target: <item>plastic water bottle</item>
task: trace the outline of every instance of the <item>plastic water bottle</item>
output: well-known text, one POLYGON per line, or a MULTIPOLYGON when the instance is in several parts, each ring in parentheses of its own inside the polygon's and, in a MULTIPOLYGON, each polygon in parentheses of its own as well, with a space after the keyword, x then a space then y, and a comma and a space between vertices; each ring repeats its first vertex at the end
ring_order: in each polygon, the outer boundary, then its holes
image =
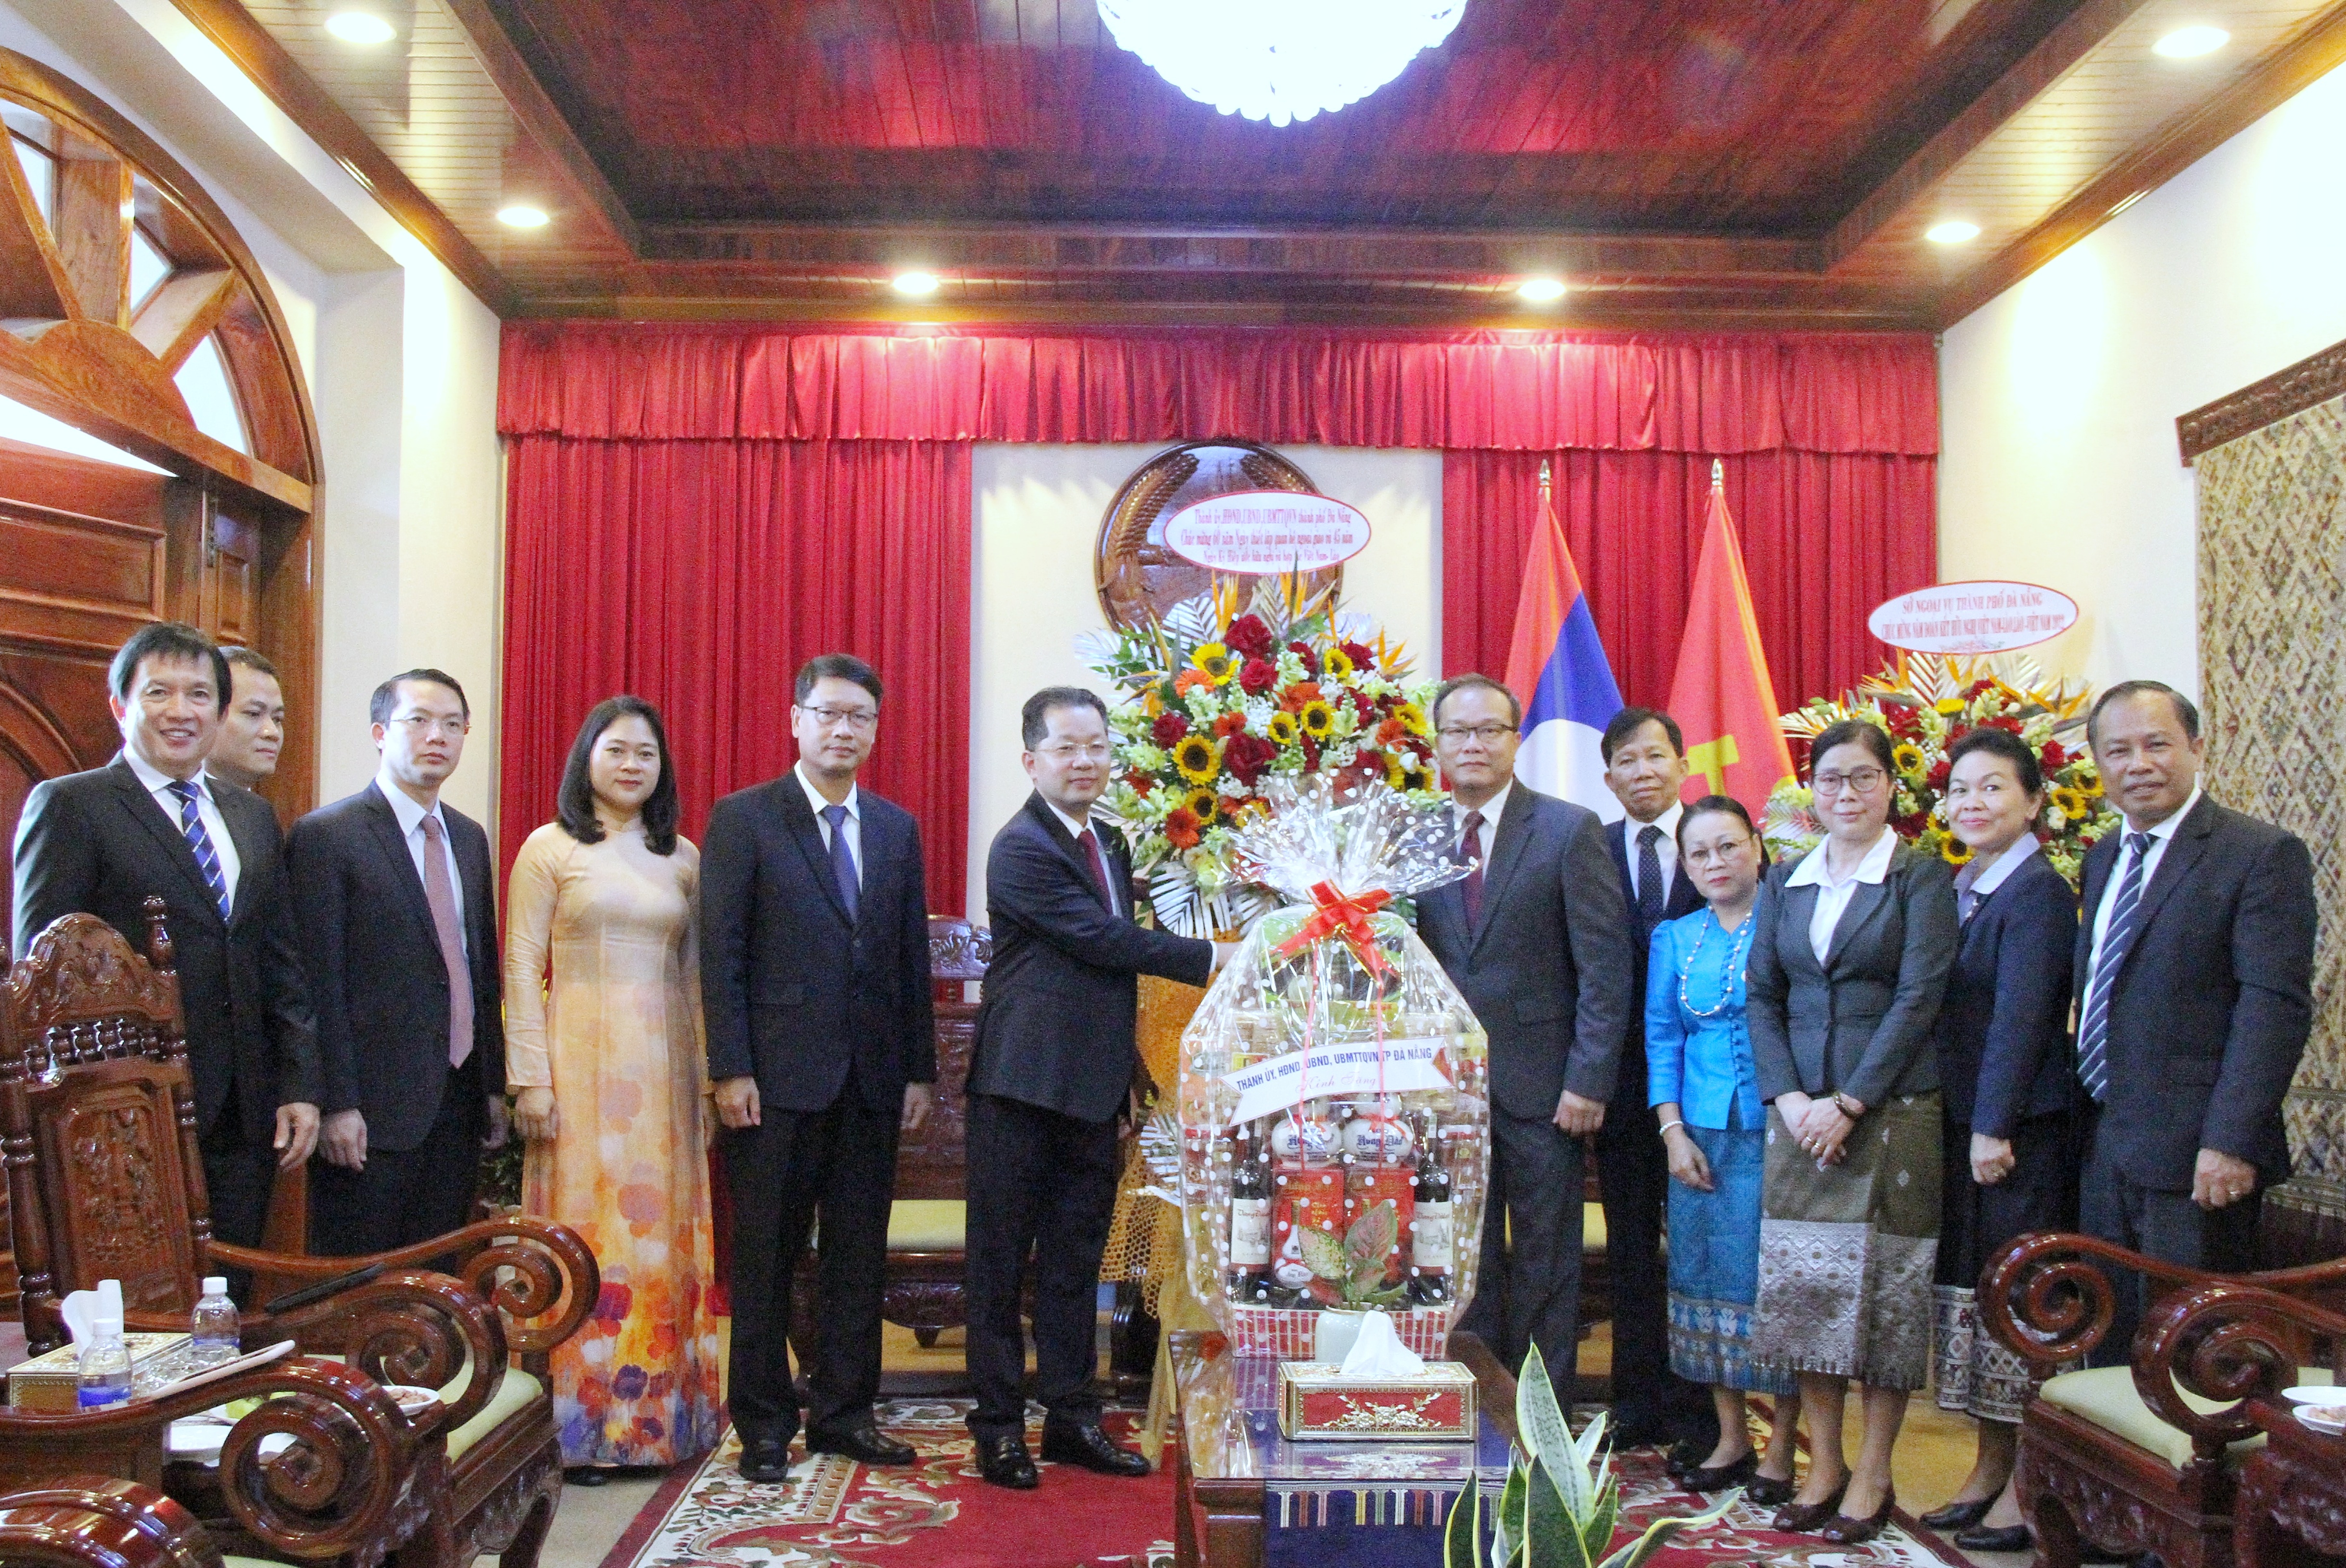
POLYGON ((220 1365, 241 1355, 240 1315, 229 1295, 225 1277, 206 1277, 202 1281, 202 1294, 193 1311, 192 1345, 198 1365, 208 1368, 220 1365))
POLYGON ((78 1405, 85 1410, 107 1408, 128 1401, 133 1389, 131 1358, 123 1335, 123 1319, 117 1315, 93 1319, 90 1341, 83 1348, 78 1359, 78 1405))

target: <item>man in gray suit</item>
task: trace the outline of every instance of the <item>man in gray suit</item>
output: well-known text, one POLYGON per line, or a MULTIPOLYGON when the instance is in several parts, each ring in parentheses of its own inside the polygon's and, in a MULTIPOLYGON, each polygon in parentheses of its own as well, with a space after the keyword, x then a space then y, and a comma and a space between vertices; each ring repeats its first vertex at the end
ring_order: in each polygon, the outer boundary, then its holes
POLYGON ((1468 877, 1429 893, 1421 903, 1420 933, 1488 1033, 1493 1152, 1479 1288, 1459 1326, 1481 1335, 1511 1369, 1535 1345, 1567 1390, 1578 1335, 1585 1140, 1602 1126, 1627 1033, 1631 954, 1625 904, 1598 818, 1589 809, 1531 791, 1513 777, 1522 712, 1514 694, 1488 677, 1464 674, 1443 683, 1433 707, 1438 755, 1453 792, 1460 857, 1477 862, 1468 877))

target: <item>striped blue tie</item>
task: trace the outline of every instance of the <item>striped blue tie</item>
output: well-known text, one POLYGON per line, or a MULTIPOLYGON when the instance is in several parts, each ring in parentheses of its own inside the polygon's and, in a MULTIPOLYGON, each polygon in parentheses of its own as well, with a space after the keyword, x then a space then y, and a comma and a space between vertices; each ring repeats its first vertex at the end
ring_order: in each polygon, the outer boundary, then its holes
POLYGON ((218 854, 199 815, 199 792, 192 781, 178 779, 168 781, 167 788, 181 803, 180 824, 184 835, 225 921, 230 917, 230 901, 218 854))
POLYGON ((2139 832, 2127 835, 2128 863, 2109 916, 2099 957, 2093 969, 2086 1004, 2078 1034, 2078 1074, 2090 1096, 2098 1104, 2106 1099, 2108 1078, 2107 1043, 2110 1003, 2116 976, 2139 931, 2144 879, 2142 873, 2151 842, 2150 834, 2139 832))

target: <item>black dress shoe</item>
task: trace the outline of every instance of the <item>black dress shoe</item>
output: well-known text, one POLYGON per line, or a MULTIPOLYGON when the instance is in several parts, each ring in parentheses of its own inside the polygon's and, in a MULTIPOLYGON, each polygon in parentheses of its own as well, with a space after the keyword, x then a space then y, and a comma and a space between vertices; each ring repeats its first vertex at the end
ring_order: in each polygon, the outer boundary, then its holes
POLYGON ((1872 1514, 1860 1518, 1841 1514, 1824 1524, 1818 1532, 1823 1541, 1837 1545, 1860 1544, 1874 1539, 1888 1523, 1895 1507, 1894 1491, 1886 1491, 1882 1501, 1872 1514))
POLYGON ((1039 1485, 1038 1472, 1022 1434, 1011 1433, 976 1440, 976 1453, 980 1473, 986 1482, 1015 1490, 1033 1490, 1039 1485))
POLYGON ((1707 1494, 1746 1483, 1755 1475, 1760 1457, 1751 1451, 1736 1460, 1719 1467, 1698 1466, 1683 1476, 1682 1484, 1692 1492, 1707 1494))
POLYGON ((1777 1478, 1760 1475, 1755 1472, 1746 1487, 1744 1500, 1748 1503, 1761 1508, 1775 1508, 1790 1502, 1798 1490, 1794 1478, 1777 1478))
POLYGON ((1668 1449, 1666 1463, 1668 1472, 1673 1479, 1681 1480, 1701 1466, 1701 1462, 1717 1445, 1682 1438, 1668 1449))
POLYGON ((2004 1527, 1977 1525, 1961 1530, 1953 1538, 1954 1544, 1967 1552, 2018 1553, 2031 1550, 2031 1535, 2025 1523, 2004 1527))
POLYGON ((1770 1528, 1779 1532, 1799 1533, 1817 1531, 1839 1517, 1839 1508, 1849 1483, 1847 1477, 1830 1496, 1817 1502, 1802 1503, 1796 1501, 1787 1502, 1774 1516, 1770 1528))
POLYGON ((1937 1530, 1964 1531, 1977 1524, 1984 1518, 1994 1503, 1994 1497, 1953 1502, 1920 1516, 1920 1522, 1937 1530))
POLYGON ((873 1422, 869 1421, 842 1431, 821 1434, 809 1433, 809 1452, 839 1454, 868 1465, 904 1465, 915 1462, 918 1456, 913 1447, 882 1434, 873 1422))
POLYGON ((595 1466, 579 1466, 565 1469, 565 1483, 570 1486, 595 1488, 607 1485, 611 1476, 608 1468, 595 1466))
POLYGON ((789 1447, 787 1439, 770 1437, 745 1439, 739 1464, 740 1472, 746 1481, 762 1484, 779 1484, 787 1481, 789 1470, 789 1447))
POLYGON ((1046 1421, 1040 1456, 1046 1461, 1068 1463, 1106 1474, 1131 1477, 1149 1475, 1151 1467, 1145 1457, 1109 1440, 1096 1418, 1088 1420, 1046 1421))

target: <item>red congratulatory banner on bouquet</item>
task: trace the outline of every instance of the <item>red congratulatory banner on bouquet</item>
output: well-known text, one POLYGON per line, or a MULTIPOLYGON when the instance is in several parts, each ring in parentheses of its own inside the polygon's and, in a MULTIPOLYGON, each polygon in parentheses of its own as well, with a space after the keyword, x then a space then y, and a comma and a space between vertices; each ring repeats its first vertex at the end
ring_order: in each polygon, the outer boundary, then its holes
POLYGON ((1331 497, 1290 492, 1234 492, 1202 500, 1177 512, 1165 526, 1166 545, 1185 559, 1209 570, 1264 575, 1320 570, 1334 565, 1359 553, 1370 542, 1370 521, 1356 508, 1331 497))
POLYGON ((1889 599, 1872 612, 1867 624, 1873 636, 1888 645, 1914 652, 1972 655, 2012 650, 2043 642, 2069 630, 2078 620, 2078 607, 2069 596, 2049 587, 2016 582, 1967 581, 1930 586, 1889 599))

